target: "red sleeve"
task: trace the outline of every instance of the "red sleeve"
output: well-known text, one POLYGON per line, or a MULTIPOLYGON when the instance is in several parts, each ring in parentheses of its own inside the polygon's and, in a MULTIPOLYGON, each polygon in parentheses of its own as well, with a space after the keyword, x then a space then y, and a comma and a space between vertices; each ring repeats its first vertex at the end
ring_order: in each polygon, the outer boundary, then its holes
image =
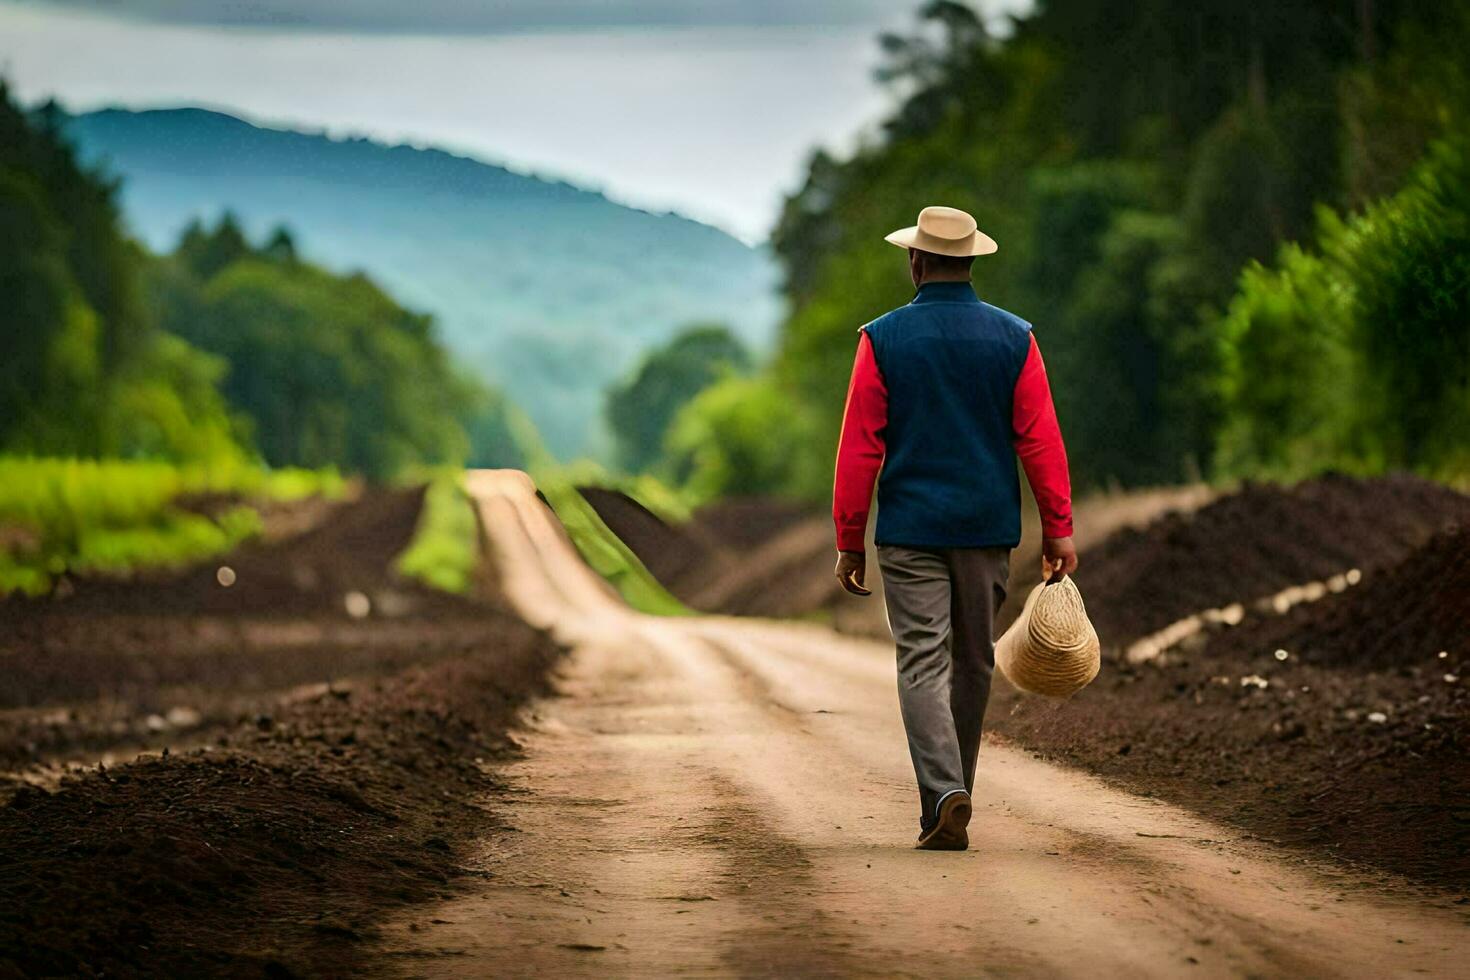
POLYGON ((1030 348, 1014 389, 1013 410, 1014 446, 1036 499, 1044 536, 1051 538, 1069 537, 1073 532, 1070 479, 1066 452, 1056 415, 1041 353, 1033 334, 1030 340, 1030 348))
POLYGON ((865 548, 866 529, 874 486, 885 455, 888 396, 886 385, 877 364, 868 333, 861 333, 848 392, 837 456, 833 497, 833 512, 838 550, 862 552, 865 548))

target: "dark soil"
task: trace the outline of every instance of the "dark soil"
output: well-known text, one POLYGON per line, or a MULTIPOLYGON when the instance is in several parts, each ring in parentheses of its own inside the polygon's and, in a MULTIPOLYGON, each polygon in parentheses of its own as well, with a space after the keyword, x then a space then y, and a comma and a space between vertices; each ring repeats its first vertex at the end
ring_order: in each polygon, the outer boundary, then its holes
MULTIPOLYGON (((391 675, 408 667, 468 656, 484 648, 487 636, 501 627, 485 618, 494 610, 479 609, 426 623, 423 617, 342 622, 305 617, 264 620, 259 617, 146 618, 126 615, 71 616, 57 612, 10 624, 0 647, 0 668, 7 680, 0 688, 0 771, 60 760, 94 760, 208 737, 216 726, 232 726, 240 717, 264 711, 314 685, 332 683, 340 687, 358 679, 391 675)), ((9 778, 0 772, 0 801, 9 778)))
POLYGON ((807 504, 775 497, 756 496, 730 498, 699 509, 692 518, 705 534, 733 550, 747 549, 764 544, 796 525, 813 518, 825 519, 825 515, 807 504))
POLYGON ((643 562, 656 579, 683 601, 689 602, 702 574, 728 559, 719 542, 703 532, 697 520, 684 527, 670 525, 627 494, 599 487, 586 486, 577 488, 603 521, 643 562))
POLYGON ((8 681, 0 690, 0 766, 103 752, 116 746, 130 750, 166 744, 188 734, 194 741, 212 725, 233 723, 242 713, 270 705, 299 685, 379 675, 473 651, 483 643, 488 599, 473 602, 424 590, 396 578, 391 564, 414 534, 422 491, 375 492, 352 504, 330 508, 317 525, 294 539, 245 547, 227 558, 178 573, 157 573, 130 581, 99 579, 67 582, 55 599, 0 601, 0 669, 8 681), (370 598, 371 615, 358 621, 348 614, 344 597, 355 590, 370 598), (237 576, 230 587, 221 586, 216 574, 223 564, 237 576), (170 709, 183 710, 187 725, 163 724, 170 709))
POLYGON ((1066 704, 1027 698, 1005 687, 991 704, 992 728, 1042 755, 1083 767, 1137 791, 1170 799, 1270 838, 1464 893, 1470 880, 1470 614, 1470 532, 1443 531, 1393 567, 1368 574, 1360 587, 1294 608, 1284 617, 1249 620, 1238 629, 1220 631, 1142 665, 1131 666, 1115 653, 1092 686, 1066 704))
POLYGON ((507 732, 519 704, 540 690, 556 650, 490 598, 464 599, 427 593, 395 579, 390 562, 411 536, 420 500, 418 493, 370 494, 297 539, 244 550, 226 560, 239 578, 227 589, 215 579, 217 565, 136 582, 75 582, 69 599, 0 603, 0 665, 8 681, 0 693, 0 765, 9 770, 7 806, 0 807, 0 975, 344 975, 363 971, 378 921, 398 908, 448 895, 467 881, 459 853, 495 827, 475 801, 497 788, 479 764, 513 751, 507 732), (57 760, 105 753, 130 762, 70 769, 57 786, 57 760), (342 604, 346 591, 361 591, 373 600, 369 617, 355 621, 342 604))
POLYGON ((1393 672, 1433 668, 1432 674, 1458 673, 1458 664, 1470 661, 1470 527, 1452 526, 1438 533, 1397 566, 1368 573, 1360 585, 1329 601, 1296 606, 1284 616, 1252 620, 1240 629, 1220 634, 1211 645, 1248 655, 1285 649, 1291 658, 1326 667, 1355 668, 1393 672))
MULTIPOLYGON (((400 587, 391 565, 412 539, 422 503, 423 488, 411 490, 371 492, 352 504, 334 507, 319 524, 286 540, 247 545, 228 557, 179 573, 153 573, 122 580, 100 578, 68 582, 61 591, 68 614, 101 612, 153 615, 254 615, 278 616, 329 614, 346 618, 343 596, 354 590, 367 594, 400 587), (236 578, 230 587, 221 586, 216 574, 222 565, 231 569, 236 578)), ((0 616, 17 608, 25 616, 44 603, 14 601, 0 605, 0 616)), ((432 607, 438 597, 428 592, 413 596, 416 608, 432 607)))
POLYGON ((1199 611, 1270 595, 1286 587, 1323 579, 1355 567, 1365 570, 1395 564, 1449 522, 1470 522, 1470 498, 1446 487, 1406 474, 1366 480, 1333 474, 1290 487, 1251 483, 1189 515, 1170 514, 1142 529, 1121 531, 1085 553, 1077 578, 1091 616, 1105 644, 1123 644, 1199 611))

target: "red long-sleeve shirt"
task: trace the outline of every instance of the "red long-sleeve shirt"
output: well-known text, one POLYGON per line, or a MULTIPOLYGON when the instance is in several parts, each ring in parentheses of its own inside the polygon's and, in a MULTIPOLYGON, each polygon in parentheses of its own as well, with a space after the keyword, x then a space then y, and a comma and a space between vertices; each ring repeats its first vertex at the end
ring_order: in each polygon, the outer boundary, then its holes
MULTIPOLYGON (((863 551, 873 490, 885 457, 889 394, 866 330, 860 336, 848 392, 838 450, 834 484, 833 515, 839 551, 863 551)), ((1029 350, 1014 387, 1011 425, 1013 445, 1037 501, 1044 536, 1054 538, 1072 535, 1070 479, 1066 454, 1040 350, 1033 334, 1029 340, 1029 350)))

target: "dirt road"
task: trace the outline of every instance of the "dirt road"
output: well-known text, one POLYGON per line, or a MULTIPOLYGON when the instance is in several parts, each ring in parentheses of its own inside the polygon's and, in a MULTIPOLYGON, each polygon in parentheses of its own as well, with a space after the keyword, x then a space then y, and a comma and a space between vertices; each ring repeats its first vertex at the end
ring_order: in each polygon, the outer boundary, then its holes
POLYGON ((984 748, 969 853, 946 855, 908 849, 918 824, 911 772, 897 710, 890 648, 809 626, 714 618, 660 619, 634 614, 583 564, 523 474, 482 471, 471 476, 507 595, 527 620, 550 628, 574 650, 558 682, 562 696, 540 703, 527 724, 524 758, 500 772, 519 793, 501 815, 516 831, 487 842, 478 864, 485 886, 475 894, 407 916, 389 927, 384 947, 413 975, 734 975, 1463 976, 1470 946, 1465 917, 1444 899, 1317 866, 1177 809, 1119 792, 996 743, 984 748))

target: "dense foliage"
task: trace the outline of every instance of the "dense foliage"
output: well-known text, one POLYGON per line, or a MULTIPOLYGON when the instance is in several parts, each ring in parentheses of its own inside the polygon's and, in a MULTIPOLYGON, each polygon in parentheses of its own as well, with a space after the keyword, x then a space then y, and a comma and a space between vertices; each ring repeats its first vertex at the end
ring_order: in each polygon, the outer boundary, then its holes
POLYGON ((932 202, 971 210, 1002 248, 975 266, 980 295, 1033 321, 1047 361, 1078 485, 1167 482, 1196 474, 1398 465, 1435 471, 1464 466, 1464 426, 1467 330, 1462 234, 1470 199, 1456 169, 1464 147, 1452 137, 1415 169, 1433 141, 1465 127, 1470 16, 1462 5, 1339 0, 1263 5, 1231 0, 1045 0, 999 38, 963 4, 934 0, 912 34, 885 37, 883 79, 901 99, 879 134, 846 160, 816 153, 802 188, 789 199, 774 237, 792 310, 769 376, 711 389, 681 417, 671 438, 682 447, 705 494, 755 488, 825 495, 857 326, 912 296, 902 256, 880 240, 932 202), (777 430, 795 440, 784 452, 821 465, 771 458, 768 443, 777 430))
POLYGON ((237 423, 214 386, 225 370, 223 363, 156 329, 142 296, 142 271, 150 259, 120 231, 113 185, 80 168, 57 132, 57 113, 43 109, 32 120, 13 103, 0 83, 0 450, 87 455, 140 455, 177 459, 239 456, 237 423))
POLYGON ((1225 424, 1221 440, 1221 465, 1229 472, 1275 471, 1287 476, 1330 465, 1365 470, 1412 466, 1448 473, 1470 473, 1470 203, 1470 139, 1455 137, 1435 145, 1402 191, 1346 219, 1326 212, 1312 251, 1289 245, 1274 268, 1248 267, 1224 324, 1227 355, 1224 377, 1225 424))
POLYGON ((211 231, 190 225, 170 260, 162 263, 153 279, 159 317, 166 328, 231 365, 221 387, 229 401, 252 420, 254 440, 268 464, 315 467, 331 464, 382 479, 413 465, 463 459, 468 448, 460 421, 470 409, 472 392, 452 374, 447 357, 434 338, 429 318, 404 310, 363 275, 335 276, 298 258, 288 234, 279 231, 259 248, 252 247, 228 214, 211 231))
POLYGON ((618 463, 630 472, 644 472, 662 458, 666 436, 677 412, 697 395, 725 375, 744 373, 750 369, 750 356, 728 328, 718 325, 697 325, 685 329, 666 345, 650 351, 632 376, 607 392, 605 409, 608 425, 615 439, 618 463))
POLYGON ((666 440, 666 470, 690 501, 701 504, 724 495, 756 494, 775 489, 810 487, 830 480, 829 458, 809 451, 823 440, 799 405, 769 378, 731 377, 702 391, 676 418, 666 440))
POLYGON ((0 451, 33 455, 136 458, 235 465, 256 458, 272 466, 332 467, 385 479, 416 465, 470 460, 481 465, 522 465, 535 434, 501 395, 455 371, 428 317, 407 311, 363 275, 336 275, 300 259, 290 233, 278 228, 256 247, 228 214, 212 228, 190 225, 172 255, 155 257, 125 235, 116 202, 118 184, 80 165, 63 135, 66 120, 53 105, 26 114, 0 86, 0 388, 0 451))

